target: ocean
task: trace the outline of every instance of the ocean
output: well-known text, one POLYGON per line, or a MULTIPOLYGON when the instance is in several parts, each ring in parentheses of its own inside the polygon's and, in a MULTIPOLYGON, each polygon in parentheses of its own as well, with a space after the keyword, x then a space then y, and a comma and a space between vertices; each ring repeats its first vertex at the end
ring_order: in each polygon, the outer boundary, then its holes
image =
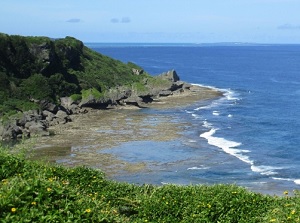
POLYGON ((87 46, 101 53, 125 62, 133 62, 141 66, 147 72, 154 75, 170 70, 175 69, 182 81, 211 87, 224 92, 224 97, 209 101, 196 103, 181 109, 153 110, 144 110, 139 112, 160 112, 191 123, 188 127, 183 130, 181 138, 171 143, 146 142, 152 148, 149 154, 149 148, 143 151, 143 142, 132 142, 111 150, 117 154, 125 160, 151 162, 159 160, 161 165, 153 167, 153 171, 147 173, 120 175, 115 179, 140 184, 146 183, 163 184, 167 183, 184 184, 207 184, 232 183, 249 188, 251 190, 271 194, 281 194, 285 191, 300 190, 300 45, 235 45, 159 44, 98 44, 94 43, 87 46), (129 155, 134 150, 141 152, 129 155))

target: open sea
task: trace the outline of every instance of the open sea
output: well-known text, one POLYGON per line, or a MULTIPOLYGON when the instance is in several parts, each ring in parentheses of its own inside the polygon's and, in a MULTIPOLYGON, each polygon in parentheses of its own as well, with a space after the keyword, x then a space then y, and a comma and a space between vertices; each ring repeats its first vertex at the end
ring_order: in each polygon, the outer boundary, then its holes
POLYGON ((189 127, 185 128, 180 139, 171 143, 146 142, 152 148, 150 153, 148 148, 143 150, 143 142, 124 143, 121 147, 112 150, 126 161, 161 161, 163 165, 153 166, 153 172, 138 174, 131 174, 115 177, 119 180, 140 183, 148 183, 161 184, 167 183, 186 184, 204 184, 233 183, 260 192, 279 195, 286 190, 300 189, 300 45, 217 45, 177 44, 98 44, 94 43, 87 46, 103 54, 125 62, 131 61, 141 66, 149 73, 155 75, 175 68, 182 81, 207 86, 218 89, 224 93, 224 97, 210 101, 196 103, 184 108, 159 111, 153 110, 143 110, 139 112, 161 112, 190 123, 189 127))

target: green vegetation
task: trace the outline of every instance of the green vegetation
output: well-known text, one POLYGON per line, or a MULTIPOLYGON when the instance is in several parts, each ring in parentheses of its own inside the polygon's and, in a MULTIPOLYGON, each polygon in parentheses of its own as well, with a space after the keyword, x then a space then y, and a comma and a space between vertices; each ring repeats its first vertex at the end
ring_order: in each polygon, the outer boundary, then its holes
POLYGON ((158 186, 147 185, 139 186, 107 180, 102 172, 84 167, 68 168, 35 162, 26 160, 24 156, 10 154, 0 147, 0 222, 127 222, 228 222, 232 223, 237 222, 300 222, 300 197, 298 193, 293 196, 289 196, 288 192, 284 192, 283 197, 270 196, 254 193, 233 185, 220 185, 208 186, 204 185, 186 186, 178 186, 174 185, 158 186))
MULTIPOLYGON (((126 64, 96 52, 84 46, 82 42, 72 37, 67 37, 63 39, 52 39, 45 37, 34 37, 12 36, 0 33, 0 115, 10 115, 19 111, 23 111, 37 108, 38 104, 33 102, 43 99, 59 104, 59 98, 64 96, 79 95, 83 92, 82 98, 86 97, 86 92, 96 93, 98 96, 103 95, 110 89, 120 86, 130 86, 136 83, 141 83, 145 77, 150 77, 146 74, 138 75, 133 75, 132 68, 142 69, 133 63, 126 64)), ((81 97, 76 96, 77 99, 81 97)))

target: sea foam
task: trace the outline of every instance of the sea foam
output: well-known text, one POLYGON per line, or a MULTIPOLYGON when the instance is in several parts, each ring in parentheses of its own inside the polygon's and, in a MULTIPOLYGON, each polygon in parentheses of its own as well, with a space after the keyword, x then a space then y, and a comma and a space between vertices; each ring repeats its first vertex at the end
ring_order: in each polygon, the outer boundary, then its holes
POLYGON ((300 186, 300 179, 298 179, 294 180, 295 185, 296 184, 299 184, 300 186))
POLYGON ((279 174, 275 171, 283 168, 278 167, 268 166, 263 165, 259 166, 255 166, 253 165, 252 164, 251 169, 253 172, 257 172, 263 175, 267 175, 267 176, 279 174))
POLYGON ((252 165, 253 165, 253 161, 247 156, 241 153, 249 152, 250 151, 237 149, 242 143, 228 140, 224 138, 212 136, 216 133, 216 131, 219 129, 213 128, 206 132, 203 133, 199 136, 206 139, 207 139, 208 143, 209 144, 217 147, 222 149, 225 152, 236 157, 244 162, 248 163, 252 165))

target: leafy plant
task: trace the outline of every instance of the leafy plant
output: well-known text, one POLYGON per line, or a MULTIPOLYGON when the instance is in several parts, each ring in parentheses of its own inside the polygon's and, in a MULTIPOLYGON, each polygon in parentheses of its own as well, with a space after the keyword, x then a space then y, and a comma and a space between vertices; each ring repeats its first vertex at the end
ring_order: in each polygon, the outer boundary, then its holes
POLYGON ((238 223, 243 222, 247 223, 258 222, 300 222, 300 204, 299 193, 295 192, 293 196, 289 196, 289 192, 285 191, 281 197, 265 195, 255 193, 234 185, 191 185, 187 186, 169 185, 162 186, 146 185, 139 186, 107 180, 102 172, 84 167, 69 168, 26 160, 24 155, 13 155, 0 146, 0 219, 4 222, 188 222, 219 222, 238 223))

